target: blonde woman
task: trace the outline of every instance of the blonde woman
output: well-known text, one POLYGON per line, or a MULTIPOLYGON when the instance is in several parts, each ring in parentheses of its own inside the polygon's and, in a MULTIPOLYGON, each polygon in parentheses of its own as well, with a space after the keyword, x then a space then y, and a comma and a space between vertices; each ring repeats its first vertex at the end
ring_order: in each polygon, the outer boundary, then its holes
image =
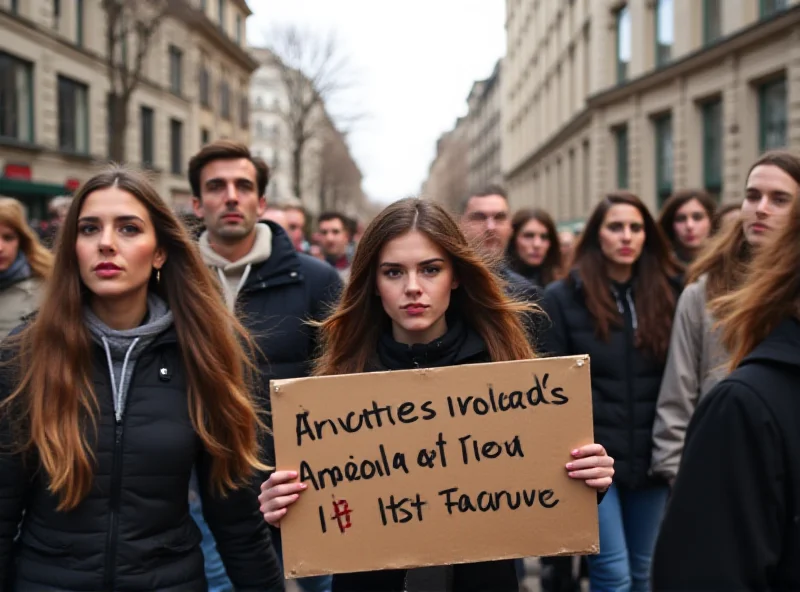
POLYGON ((5 338, 12 329, 21 323, 23 319, 35 311, 42 282, 50 276, 53 260, 51 253, 41 244, 33 231, 27 224, 24 208, 17 200, 10 198, 0 198, 0 339, 5 338))

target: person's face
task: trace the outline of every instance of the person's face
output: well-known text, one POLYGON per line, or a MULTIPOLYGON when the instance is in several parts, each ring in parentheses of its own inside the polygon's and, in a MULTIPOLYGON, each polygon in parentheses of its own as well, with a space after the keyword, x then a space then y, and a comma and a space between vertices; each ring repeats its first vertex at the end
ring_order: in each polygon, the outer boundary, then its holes
POLYGON ((694 250, 702 246, 710 234, 711 228, 711 220, 701 202, 695 198, 690 200, 684 204, 676 211, 673 223, 673 227, 675 235, 680 245, 687 249, 694 250))
POLYGON ((200 196, 193 199, 193 207, 196 215, 204 219, 205 225, 214 240, 226 244, 235 244, 251 236, 260 217, 266 207, 266 199, 258 194, 256 168, 248 158, 217 160, 208 163, 200 172, 200 196))
POLYGON ((274 222, 280 226, 285 229, 287 228, 287 222, 285 213, 281 210, 272 208, 267 208, 264 212, 260 217, 260 220, 269 221, 274 222))
POLYGON ((82 281, 94 297, 101 299, 124 299, 140 296, 146 298, 148 284, 154 269, 161 269, 166 259, 166 254, 157 244, 156 233, 147 208, 129 192, 115 187, 93 191, 86 197, 79 214, 76 252, 82 281))
POLYGON ((562 231, 559 235, 559 239, 560 249, 563 257, 569 257, 573 251, 576 239, 574 233, 567 231, 562 231))
POLYGON ((549 251, 551 244, 549 233, 547 227, 539 221, 535 219, 531 219, 521 228, 516 238, 516 249, 519 257, 523 263, 532 266, 540 266, 544 261, 549 251))
POLYGON ((753 169, 748 178, 747 182, 745 199, 740 212, 745 238, 751 246, 760 246, 769 234, 785 225, 788 219, 794 201, 800 192, 800 188, 793 178, 777 166, 771 165, 759 165, 753 169))
POLYGON ((641 255, 645 240, 644 219, 638 208, 628 204, 615 204, 609 208, 601 225, 599 236, 599 242, 603 254, 611 263, 622 266, 628 266, 634 264, 641 255))
POLYGON ((506 249, 513 231, 510 220, 508 203, 502 196, 496 195, 482 197, 472 197, 468 202, 462 221, 463 229, 468 238, 484 246, 494 254, 499 255, 506 249))
POLYGON ((287 223, 287 231, 296 249, 301 249, 304 238, 305 217, 302 211, 294 209, 290 209, 285 212, 287 223))
POLYGON ((19 250, 19 237, 16 231, 11 227, 4 224, 0 224, 0 273, 8 270, 17 258, 19 250))
POLYGON ((378 256, 377 291, 385 311, 392 321, 393 335, 396 341, 407 344, 428 343, 441 336, 446 332, 445 314, 449 306, 452 292, 458 285, 451 260, 445 251, 425 235, 417 231, 412 231, 385 243, 378 256))
POLYGON ((341 219, 335 218, 336 219, 326 220, 319 223, 319 231, 321 243, 324 252, 327 256, 336 258, 341 257, 346 253, 347 246, 349 242, 349 238, 341 219))

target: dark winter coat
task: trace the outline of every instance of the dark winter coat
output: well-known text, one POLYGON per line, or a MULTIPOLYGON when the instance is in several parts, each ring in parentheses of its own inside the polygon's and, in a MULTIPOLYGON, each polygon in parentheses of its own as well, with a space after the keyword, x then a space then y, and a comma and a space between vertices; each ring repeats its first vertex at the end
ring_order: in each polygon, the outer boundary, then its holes
MULTIPOLYGON (((513 560, 496 561, 410 570, 389 570, 333 575, 333 592, 402 592, 408 586, 408 590, 452 590, 456 592, 517 592, 519 588, 513 560)), ((390 331, 385 332, 380 340, 375 358, 370 366, 369 371, 402 370, 490 362, 488 351, 479 335, 461 321, 449 317, 449 330, 444 336, 430 343, 410 346, 397 343, 392 337, 390 331)))
MULTIPOLYGON (((203 556, 200 546, 201 534, 189 512, 187 494, 192 467, 197 466, 204 511, 229 575, 238 590, 283 590, 281 575, 253 489, 248 488, 231 492, 223 499, 210 491, 210 458, 190 421, 187 398, 187 384, 174 328, 162 334, 140 355, 130 382, 125 413, 120 423, 116 423, 107 363, 103 349, 93 344, 92 380, 99 407, 97 438, 89 438, 97 465, 90 494, 72 511, 56 511, 58 499, 47 490, 47 477, 42 471, 34 472, 38 461, 9 453, 11 442, 8 414, 3 416, 0 428, 0 590, 25 592, 64 591, 113 591, 207 592, 203 556), (19 526, 21 534, 15 542, 19 526)), ((10 365, 0 373, 0 397, 8 397, 15 381, 10 365)))
MULTIPOLYGON (((285 231, 276 223, 269 223, 273 238, 270 258, 258 265, 254 265, 245 284, 239 292, 236 304, 237 313, 246 328, 254 338, 260 350, 259 365, 265 385, 261 392, 265 408, 269 409, 269 380, 304 377, 309 375, 317 344, 315 330, 306 323, 310 320, 319 321, 327 316, 336 302, 342 289, 342 283, 336 270, 326 263, 296 251, 285 231)), ((274 457, 271 439, 266 444, 267 461, 272 465, 274 457)))
POLYGON ((697 408, 689 427, 681 463, 653 558, 653 589, 666 591, 727 590, 800 590, 800 407, 800 322, 792 319, 782 322, 729 376, 710 391, 697 408))
POLYGON ((617 302, 622 311, 623 323, 621 327, 611 328, 608 342, 602 341, 596 336, 594 321, 585 303, 583 284, 574 271, 569 278, 555 282, 544 291, 543 306, 551 321, 544 335, 541 349, 544 354, 556 356, 586 354, 590 355, 595 440, 606 448, 608 454, 615 459, 615 483, 628 488, 644 487, 656 483, 648 474, 651 462, 652 434, 657 399, 665 364, 634 345, 635 310, 631 285, 618 285, 612 288, 618 293, 617 302))

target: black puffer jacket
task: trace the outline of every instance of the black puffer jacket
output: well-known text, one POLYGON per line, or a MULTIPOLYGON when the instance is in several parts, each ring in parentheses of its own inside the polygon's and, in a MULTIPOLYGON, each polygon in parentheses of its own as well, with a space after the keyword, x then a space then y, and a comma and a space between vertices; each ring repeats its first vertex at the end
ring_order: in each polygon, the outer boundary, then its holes
MULTIPOLYGON (((92 490, 76 509, 64 513, 56 510, 58 500, 47 491, 47 477, 41 472, 34 473, 35 459, 25 465, 19 456, 9 455, 10 433, 7 414, 0 423, 0 588, 22 592, 67 591, 111 591, 207 592, 200 532, 189 513, 187 493, 192 466, 197 466, 205 516, 212 530, 229 576, 239 590, 283 590, 281 574, 252 488, 230 492, 225 499, 210 493, 210 459, 190 421, 187 400, 187 384, 173 328, 159 336, 140 356, 130 383, 123 422, 116 424, 107 364, 102 348, 93 345, 93 382, 99 406, 98 438, 92 441, 97 465, 92 490), (22 516, 21 537, 14 541, 22 516)), ((14 380, 7 365, 0 376, 0 397, 8 397, 14 380)))
MULTIPOLYGON (((634 346, 634 328, 635 312, 633 294, 630 285, 618 285, 612 288, 618 293, 617 301, 623 312, 624 323, 622 327, 611 329, 608 343, 600 341, 596 334, 593 319, 585 304, 582 282, 574 271, 568 278, 551 284, 545 291, 542 307, 552 320, 544 335, 541 349, 544 354, 556 356, 588 354, 591 360, 591 376, 595 438, 615 460, 615 483, 630 488, 644 487, 656 483, 648 476, 652 447, 652 429, 655 416, 655 409, 665 364, 634 346)), ((677 294, 678 288, 676 280, 674 287, 677 294)))

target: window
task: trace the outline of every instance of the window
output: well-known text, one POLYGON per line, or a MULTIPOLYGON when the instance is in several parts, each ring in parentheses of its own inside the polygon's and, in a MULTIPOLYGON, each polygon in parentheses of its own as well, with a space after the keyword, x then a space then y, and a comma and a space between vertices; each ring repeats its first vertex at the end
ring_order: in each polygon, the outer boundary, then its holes
POLYGON ((759 133, 760 151, 765 151, 776 148, 782 148, 787 146, 787 85, 785 77, 764 85, 759 88, 759 133))
POLYGON ((201 0, 201 10, 205 13, 207 10, 207 0, 201 0))
POLYGON ((628 71, 631 58, 631 19, 629 7, 626 5, 618 11, 617 16, 616 30, 617 74, 617 82, 621 83, 627 80, 629 73, 628 71))
POLYGON ((83 36, 84 12, 84 4, 83 0, 75 0, 75 5, 76 11, 75 15, 76 21, 76 43, 78 46, 82 46, 84 42, 83 36))
POLYGON ((155 146, 154 135, 154 110, 148 107, 142 106, 140 112, 140 122, 141 162, 142 166, 146 168, 151 168, 155 165, 154 150, 155 146))
POLYGON ((265 129, 263 124, 262 121, 257 121, 256 124, 256 132, 255 134, 257 139, 263 139, 265 136, 265 129))
POLYGON ((58 29, 60 23, 61 13, 61 5, 60 0, 53 0, 52 4, 53 24, 54 29, 58 29))
POLYGON ((674 41, 674 9, 673 0, 658 0, 655 14, 656 44, 656 66, 663 66, 671 60, 672 54, 672 48, 674 41))
POLYGON ((673 168, 673 150, 672 119, 671 114, 667 114, 654 119, 654 123, 656 154, 656 185, 657 201, 659 209, 672 192, 673 168))
POLYGON ((211 107, 211 94, 210 73, 204 64, 200 69, 199 80, 199 93, 201 106, 207 109, 211 107))
POLYGON ((177 95, 181 95, 182 91, 182 51, 178 48, 170 44, 169 49, 170 86, 170 91, 177 95))
POLYGON ((235 32, 237 44, 241 45, 243 36, 242 33, 242 24, 243 24, 241 15, 237 13, 236 18, 236 32, 235 32))
POLYGON ((240 127, 243 129, 248 129, 249 125, 249 103, 247 94, 240 97, 240 105, 239 109, 240 121, 240 127))
POLYGON ((703 173, 705 189, 713 195, 717 196, 721 195, 722 183, 723 151, 723 103, 719 99, 702 105, 703 137, 703 173))
POLYGON ((760 0, 760 14, 761 18, 769 17, 788 8, 788 0, 760 0))
POLYGON ((201 144, 201 147, 207 145, 210 141, 210 134, 207 128, 201 128, 201 136, 200 140, 201 144))
POLYGON ((26 142, 33 142, 33 91, 32 76, 33 68, 31 64, 4 53, 0 52, 0 138, 11 139, 26 142))
POLYGON ((617 188, 624 189, 629 188, 628 143, 628 128, 626 124, 618 127, 614 130, 616 145, 617 171, 617 188))
POLYGON ((18 0, 11 0, 11 5, 10 9, 12 14, 17 14, 18 12, 18 0))
POLYGON ((717 40, 722 36, 722 0, 703 0, 703 41, 705 45, 711 44, 717 40))
POLYGON ((171 165, 170 169, 172 174, 178 175, 182 173, 182 154, 183 126, 181 121, 174 119, 170 119, 170 141, 171 153, 170 157, 171 165))
POLYGON ((219 27, 224 30, 224 16, 225 0, 218 0, 218 19, 219 27))
POLYGON ((84 154, 88 154, 89 148, 88 86, 62 76, 58 76, 58 118, 59 148, 64 151, 84 154))
POLYGON ((226 119, 230 119, 231 115, 230 94, 230 88, 227 82, 221 81, 219 86, 220 96, 220 116, 226 119))

